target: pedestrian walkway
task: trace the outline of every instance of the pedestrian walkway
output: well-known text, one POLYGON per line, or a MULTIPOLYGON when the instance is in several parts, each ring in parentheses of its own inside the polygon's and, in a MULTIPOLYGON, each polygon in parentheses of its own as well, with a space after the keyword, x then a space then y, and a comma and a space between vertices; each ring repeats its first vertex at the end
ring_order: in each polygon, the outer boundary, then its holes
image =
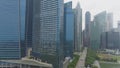
POLYGON ((101 68, 99 63, 100 62, 96 60, 94 63, 94 65, 95 65, 99 68, 101 68))
POLYGON ((85 68, 85 60, 87 52, 87 48, 85 48, 82 53, 76 66, 76 68, 85 68))

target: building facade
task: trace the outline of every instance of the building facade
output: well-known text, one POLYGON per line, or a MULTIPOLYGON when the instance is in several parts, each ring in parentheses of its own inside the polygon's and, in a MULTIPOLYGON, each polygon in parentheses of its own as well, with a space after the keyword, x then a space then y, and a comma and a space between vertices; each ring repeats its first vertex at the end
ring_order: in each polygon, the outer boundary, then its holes
POLYGON ((74 14, 72 8, 72 2, 67 2, 66 4, 65 2, 64 9, 64 32, 65 30, 64 34, 65 32, 64 39, 65 37, 64 44, 64 57, 71 57, 72 58, 73 57, 74 43, 74 14))
POLYGON ((79 3, 78 3, 75 9, 74 10, 75 17, 73 18, 75 18, 74 27, 74 34, 75 32, 74 37, 74 49, 76 52, 80 52, 82 45, 82 10, 79 3))
POLYGON ((26 10, 25 23, 25 44, 26 52, 26 56, 30 56, 30 54, 29 50, 32 49, 32 33, 33 19, 33 0, 26 0, 26 10))
POLYGON ((120 42, 119 32, 111 31, 107 31, 109 32, 104 32, 102 33, 101 42, 101 49, 120 49, 120 45, 118 44, 120 44, 119 40, 120 42))
POLYGON ((107 21, 106 17, 107 19, 106 15, 106 11, 104 11, 98 14, 94 17, 94 23, 93 27, 90 27, 95 29, 91 30, 93 35, 95 36, 92 36, 91 41, 91 47, 94 49, 99 49, 100 47, 100 39, 102 32, 105 32, 106 30, 107 21), (94 31, 93 32, 93 30, 94 30, 94 31))
POLYGON ((101 44, 100 45, 100 49, 104 49, 103 50, 107 48, 108 37, 107 33, 108 35, 108 32, 103 32, 101 35, 101 41, 100 39, 101 44))
POLYGON ((25 20, 26 12, 25 14, 26 10, 26 0, 20 0, 20 16, 21 14, 20 18, 21 16, 21 21, 19 22, 21 22, 20 26, 21 30, 19 31, 21 31, 20 36, 21 34, 21 39, 20 37, 21 41, 21 57, 25 57, 26 56, 26 52, 25 39, 25 20))
POLYGON ((26 21, 25 26, 26 26, 25 31, 25 43, 26 47, 29 47, 27 48, 32 47, 32 29, 33 15, 33 0, 26 0, 26 18, 25 23, 26 21))
POLYGON ((106 28, 107 26, 107 31, 109 31, 113 29, 113 13, 108 13, 107 16, 107 23, 106 28))
POLYGON ((22 48, 23 50, 25 49, 20 47, 24 46, 24 23, 25 23, 23 18, 24 18, 24 7, 22 10, 21 6, 22 7, 21 0, 0 0, 0 23, 1 21, 0 26, 0 59, 19 59, 23 56, 23 52, 22 54, 21 50, 22 48), (22 11, 23 9, 23 12, 20 11, 22 11))
POLYGON ((89 47, 90 45, 90 27, 91 19, 91 15, 89 11, 87 11, 85 15, 85 46, 89 47))
POLYGON ((63 37, 64 33, 63 29, 64 25, 63 21, 64 7, 63 0, 33 0, 33 24, 32 31, 33 29, 32 34, 32 49, 33 47, 32 55, 35 57, 39 58, 43 61, 53 64, 53 67, 56 68, 62 68, 63 64, 63 39, 64 39, 63 37))

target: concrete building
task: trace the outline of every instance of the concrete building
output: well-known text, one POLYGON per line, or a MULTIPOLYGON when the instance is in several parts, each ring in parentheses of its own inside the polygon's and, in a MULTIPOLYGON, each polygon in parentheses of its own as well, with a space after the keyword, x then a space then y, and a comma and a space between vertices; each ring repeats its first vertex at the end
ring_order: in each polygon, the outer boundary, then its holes
POLYGON ((64 4, 63 0, 33 0, 33 24, 32 31, 33 29, 32 34, 32 50, 33 48, 32 54, 33 56, 51 64, 53 64, 53 67, 56 68, 62 68, 63 66, 63 47, 64 33, 64 29, 63 31, 64 27, 63 19, 64 15, 63 17, 64 11, 64 4))
POLYGON ((65 3, 64 6, 64 29, 65 33, 64 31, 65 34, 64 37, 65 35, 64 39, 65 37, 64 44, 64 57, 71 57, 72 58, 73 57, 74 43, 74 14, 72 8, 72 1, 65 3))
POLYGON ((74 10, 75 17, 73 18, 75 18, 74 29, 74 34, 75 32, 74 37, 75 35, 74 40, 74 48, 75 52, 80 52, 81 49, 83 45, 82 44, 82 10, 80 6, 80 4, 79 2, 74 10))
POLYGON ((39 61, 31 59, 24 59, 20 60, 0 60, 0 68, 53 68, 52 64, 50 64, 39 61))

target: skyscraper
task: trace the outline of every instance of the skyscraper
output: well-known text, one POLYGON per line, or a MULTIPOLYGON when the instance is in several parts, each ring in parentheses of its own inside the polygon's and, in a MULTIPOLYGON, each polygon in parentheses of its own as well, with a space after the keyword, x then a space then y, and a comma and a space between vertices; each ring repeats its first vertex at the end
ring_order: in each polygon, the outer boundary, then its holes
POLYGON ((99 49, 100 45, 100 39, 102 32, 105 32, 106 30, 107 21, 106 17, 107 19, 106 15, 107 15, 106 11, 104 11, 98 14, 94 17, 94 27, 93 25, 94 29, 94 33, 95 33, 92 41, 95 41, 91 43, 94 45, 90 45, 94 48, 92 49, 99 49))
POLYGON ((90 42, 90 27, 91 19, 91 15, 89 11, 87 11, 85 15, 85 46, 88 46, 89 48, 90 42))
POLYGON ((65 3, 64 8, 64 32, 65 30, 64 34, 65 32, 64 39, 65 37, 64 44, 64 56, 67 57, 71 57, 72 58, 73 57, 74 43, 74 14, 72 8, 72 1, 65 3))
POLYGON ((64 7, 63 0, 33 0, 33 26, 32 31, 33 29, 32 34, 32 49, 33 47, 32 55, 35 57, 39 58, 43 61, 45 61, 49 63, 52 63, 54 67, 55 68, 62 68, 63 60, 63 39, 64 39, 63 37, 64 33, 63 29, 64 25, 63 20, 64 7))
POLYGON ((33 15, 33 0, 26 0, 26 26, 25 33, 26 31, 25 36, 25 43, 27 47, 32 47, 32 29, 33 15))
POLYGON ((113 13, 108 13, 107 16, 107 23, 106 28, 107 26, 107 31, 110 31, 113 27, 113 13))
POLYGON ((79 3, 78 3, 75 9, 74 10, 75 17, 74 17, 75 19, 74 28, 75 26, 74 30, 75 34, 74 37, 75 35, 74 40, 74 48, 76 52, 80 52, 80 50, 82 46, 82 10, 79 3))
POLYGON ((109 31, 107 32, 103 32, 102 35, 103 37, 101 39, 102 43, 101 41, 101 49, 107 49, 105 48, 110 49, 120 49, 120 45, 119 47, 120 41, 119 43, 120 40, 119 35, 120 37, 119 32, 113 31, 109 31))
POLYGON ((33 24, 32 26, 33 22, 33 0, 26 0, 26 11, 25 24, 25 45, 26 51, 26 55, 29 56, 28 53, 29 55, 29 50, 32 49, 32 28, 33 24))
POLYGON ((26 14, 25 16, 26 12, 25 14, 26 8, 26 0, 20 0, 20 16, 21 14, 20 18, 21 16, 21 21, 19 22, 21 22, 20 26, 21 30, 21 34, 20 32, 21 38, 20 37, 21 40, 21 56, 24 57, 25 57, 26 53, 25 38, 25 18, 26 14))
POLYGON ((20 1, 22 0, 0 0, 0 9, 1 7, 0 12, 0 59, 20 59, 22 55, 21 52, 21 47, 23 43, 22 41, 24 41, 24 33, 23 35, 24 31, 24 21, 21 16, 22 16, 21 8, 20 8, 21 6, 20 1))
POLYGON ((118 21, 118 28, 117 29, 120 35, 120 21, 118 21))

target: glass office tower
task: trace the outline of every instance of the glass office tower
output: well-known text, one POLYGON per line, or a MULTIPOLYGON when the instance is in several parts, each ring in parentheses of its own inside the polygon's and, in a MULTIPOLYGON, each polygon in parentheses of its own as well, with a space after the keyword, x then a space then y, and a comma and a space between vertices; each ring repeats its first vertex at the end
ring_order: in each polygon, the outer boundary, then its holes
POLYGON ((85 46, 90 47, 90 27, 91 19, 91 15, 89 11, 88 10, 85 14, 85 46))
POLYGON ((75 52, 80 52, 81 49, 83 45, 82 44, 82 7, 81 9, 80 3, 78 3, 74 11, 75 17, 74 30, 75 35, 74 36, 74 48, 75 52))
POLYGON ((32 47, 32 29, 33 15, 33 0, 26 0, 26 16, 25 23, 26 21, 25 26, 26 26, 25 29, 25 44, 27 48, 32 47))
POLYGON ((65 33, 64 31, 65 35, 64 34, 65 38, 64 36, 65 39, 64 44, 64 57, 71 57, 72 58, 73 57, 74 43, 74 14, 72 8, 72 1, 65 3, 64 6, 64 29, 65 33))
POLYGON ((95 16, 94 19, 95 24, 94 25, 94 34, 95 32, 93 39, 94 42, 92 43, 95 45, 90 45, 94 48, 92 49, 99 49, 100 45, 100 37, 103 31, 104 33, 106 31, 107 19, 106 15, 106 11, 104 11, 100 13, 95 16))
POLYGON ((22 21, 24 21, 21 16, 22 16, 21 13, 20 8, 21 10, 20 6, 21 8, 20 3, 21 3, 20 1, 22 0, 0 0, 0 59, 20 59, 22 55, 21 54, 21 41, 24 41, 24 29, 23 31, 24 27, 24 22, 22 21))
POLYGON ((21 38, 20 36, 21 43, 20 41, 21 45, 20 43, 21 47, 21 55, 22 57, 26 56, 26 52, 25 39, 25 20, 26 12, 25 14, 26 10, 26 0, 20 0, 20 19, 21 17, 20 21, 21 19, 20 23, 21 21, 20 27, 21 31, 20 29, 21 33, 20 31, 21 36, 20 34, 21 38))
POLYGON ((63 27, 63 12, 64 14, 63 7, 63 0, 33 0, 33 26, 32 30, 33 28, 32 35, 32 46, 33 50, 32 55, 35 57, 39 58, 43 61, 45 61, 49 63, 52 63, 54 67, 55 68, 62 68, 63 60, 63 38, 64 40, 63 35, 64 34, 63 27))

